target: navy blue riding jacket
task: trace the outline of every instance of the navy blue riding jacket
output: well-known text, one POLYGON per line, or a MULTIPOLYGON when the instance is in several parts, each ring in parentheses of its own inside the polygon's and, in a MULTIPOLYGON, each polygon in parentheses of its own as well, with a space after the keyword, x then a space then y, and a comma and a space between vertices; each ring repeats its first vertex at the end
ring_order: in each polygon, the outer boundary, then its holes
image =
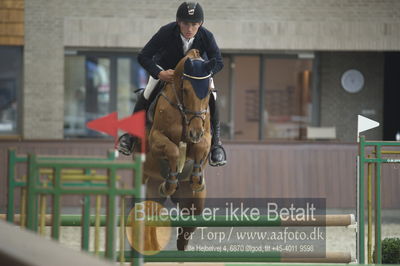
MULTIPOLYGON (((175 21, 162 27, 158 31, 143 48, 138 55, 138 60, 144 69, 146 69, 153 78, 158 79, 158 74, 162 71, 157 65, 161 66, 165 70, 170 69, 174 69, 179 61, 184 57, 183 50, 183 44, 181 39, 179 26, 175 21)), ((216 59, 217 63, 212 71, 214 75, 223 68, 223 60, 218 46, 212 33, 202 26, 201 26, 195 36, 191 49, 198 49, 203 59, 208 60, 214 58, 216 59)))

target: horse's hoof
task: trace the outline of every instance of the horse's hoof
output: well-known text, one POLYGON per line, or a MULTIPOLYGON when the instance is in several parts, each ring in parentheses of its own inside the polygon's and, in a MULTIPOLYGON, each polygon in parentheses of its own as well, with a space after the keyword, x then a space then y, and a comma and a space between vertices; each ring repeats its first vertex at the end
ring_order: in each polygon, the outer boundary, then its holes
POLYGON ((160 196, 165 197, 166 197, 170 196, 176 192, 177 188, 177 184, 169 184, 168 188, 166 188, 166 182, 164 182, 160 185, 159 190, 160 196))
POLYGON ((181 242, 179 238, 177 241, 177 250, 181 251, 185 251, 187 248, 188 241, 184 241, 184 240, 182 241, 181 239, 181 242))
POLYGON ((198 176, 192 176, 191 179, 191 183, 190 185, 193 192, 200 192, 204 190, 205 186, 205 184, 203 178, 198 176))
POLYGON ((194 181, 194 182, 190 184, 191 188, 193 192, 202 192, 204 190, 205 186, 204 182, 201 183, 197 182, 194 181))
POLYGON ((188 242, 189 244, 189 239, 187 239, 181 235, 179 235, 177 239, 177 249, 180 251, 185 251, 187 248, 188 242))
POLYGON ((191 188, 193 192, 202 192, 204 190, 205 186, 204 184, 191 184, 191 188))

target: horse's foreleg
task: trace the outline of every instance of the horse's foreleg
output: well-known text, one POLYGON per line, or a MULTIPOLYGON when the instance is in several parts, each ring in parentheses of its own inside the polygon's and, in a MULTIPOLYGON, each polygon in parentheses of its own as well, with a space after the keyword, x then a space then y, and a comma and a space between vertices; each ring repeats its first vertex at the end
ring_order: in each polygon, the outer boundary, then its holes
MULTIPOLYGON (((189 216, 196 215, 201 215, 204 209, 204 206, 206 194, 206 189, 198 193, 193 193, 190 189, 190 183, 184 180, 181 184, 182 187, 170 198, 175 204, 179 204, 179 207, 182 211, 185 207, 189 212, 189 216)), ((193 237, 193 233, 196 229, 196 227, 179 227, 177 233, 177 250, 185 250, 189 242, 193 237)))
POLYGON ((204 190, 205 184, 203 174, 203 166, 208 154, 209 147, 209 143, 207 140, 207 138, 203 138, 203 140, 197 144, 195 144, 192 146, 194 162, 193 170, 191 174, 190 181, 191 187, 194 192, 200 192, 204 190))
POLYGON ((198 161, 196 159, 193 168, 193 170, 191 174, 190 183, 191 189, 195 192, 200 192, 204 190, 205 184, 203 175, 203 171, 202 166, 203 162, 202 160, 198 161))
POLYGON ((170 139, 163 134, 159 130, 154 130, 151 135, 151 141, 150 139, 152 153, 157 157, 166 158, 169 164, 170 170, 169 174, 165 181, 160 185, 159 191, 161 196, 169 196, 173 194, 176 190, 178 186, 178 181, 177 177, 178 173, 177 163, 179 156, 179 150, 178 146, 174 143, 170 141, 170 139))
MULTIPOLYGON (((163 205, 166 199, 165 197, 160 197, 158 188, 160 184, 160 181, 148 177, 146 184, 146 199, 147 199, 145 207, 145 213, 146 217, 156 216, 160 215, 160 209, 163 205)), ((158 251, 163 249, 164 247, 161 242, 159 242, 160 237, 159 236, 160 232, 157 232, 157 227, 148 225, 149 226, 145 226, 145 251, 158 251)))
POLYGON ((177 234, 177 249, 181 251, 185 251, 189 242, 189 241, 192 237, 193 232, 196 230, 196 227, 180 227, 176 229, 178 230, 177 234))

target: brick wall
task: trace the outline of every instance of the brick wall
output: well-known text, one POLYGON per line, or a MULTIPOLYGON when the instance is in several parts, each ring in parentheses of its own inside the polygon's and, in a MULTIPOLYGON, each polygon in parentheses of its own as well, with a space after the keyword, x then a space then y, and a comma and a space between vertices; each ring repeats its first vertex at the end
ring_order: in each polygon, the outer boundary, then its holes
POLYGON ((24 44, 24 0, 0 0, 0 45, 17 45, 19 46, 24 44))
POLYGON ((64 56, 63 35, 62 31, 63 25, 63 14, 58 1, 26 1, 25 6, 25 22, 26 30, 25 35, 24 58, 24 80, 23 103, 23 137, 27 139, 58 139, 63 138, 63 128, 64 112, 63 103, 64 99, 63 94, 64 56))
MULTIPOLYGON (((322 1, 306 0, 283 0, 221 1, 202 0, 201 3, 205 10, 205 26, 214 32, 222 49, 254 49, 341 50, 383 50, 398 49, 400 40, 400 2, 395 0, 388 1, 342 0, 326 0, 322 1)), ((79 1, 68 1, 68 5, 63 7, 66 15, 64 31, 66 46, 104 46, 127 47, 141 47, 160 26, 174 19, 176 9, 181 1, 137 1, 133 4, 129 1, 97 1, 93 2, 79 1)))

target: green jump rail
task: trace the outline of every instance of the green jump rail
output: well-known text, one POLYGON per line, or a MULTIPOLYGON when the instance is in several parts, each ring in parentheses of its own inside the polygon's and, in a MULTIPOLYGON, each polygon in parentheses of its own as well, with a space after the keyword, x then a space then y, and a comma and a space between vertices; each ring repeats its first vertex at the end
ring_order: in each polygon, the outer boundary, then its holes
POLYGON ((141 156, 136 156, 135 162, 122 162, 112 161, 114 162, 87 160, 39 160, 35 154, 28 155, 28 166, 29 176, 28 180, 27 211, 27 228, 34 231, 38 230, 38 196, 41 194, 47 194, 51 195, 53 200, 52 224, 52 238, 58 240, 59 238, 61 218, 60 207, 60 199, 62 195, 70 194, 99 195, 107 195, 107 215, 106 238, 106 250, 105 257, 110 259, 115 260, 115 243, 116 211, 116 196, 131 196, 137 198, 141 198, 142 182, 142 162, 143 160, 141 156), (109 177, 107 187, 65 187, 61 185, 61 170, 70 168, 90 170, 88 169, 107 169, 109 177), (130 169, 135 171, 135 177, 133 181, 133 189, 117 188, 116 172, 118 169, 130 169), (54 183, 52 187, 42 187, 39 183, 39 173, 41 168, 50 168, 54 169, 54 183))
POLYGON ((358 171, 359 175, 358 190, 358 202, 359 206, 358 223, 359 224, 358 231, 358 243, 359 253, 358 255, 360 264, 365 264, 365 190, 365 169, 368 163, 372 163, 375 164, 375 234, 375 246, 376 252, 375 262, 379 264, 382 263, 381 228, 381 169, 383 163, 400 163, 400 158, 383 158, 382 155, 386 155, 385 151, 381 151, 383 147, 400 147, 400 142, 390 141, 366 141, 364 136, 360 136, 359 147, 358 171), (373 147, 373 158, 368 158, 365 149, 369 147, 373 147))
MULTIPOLYGON (((13 222, 15 211, 15 189, 19 187, 27 187, 27 182, 16 178, 16 168, 17 164, 22 163, 28 164, 28 155, 17 155, 15 148, 10 148, 8 151, 8 181, 7 214, 7 218, 6 218, 8 222, 13 222)), ((100 158, 78 157, 56 157, 58 156, 50 157, 47 156, 37 157, 41 160, 70 160, 70 161, 78 159, 84 161, 92 160, 99 161, 113 161, 116 159, 114 151, 109 151, 106 158, 100 158)), ((83 183, 75 183, 71 182, 64 185, 69 186, 81 185, 83 183)), ((85 197, 85 206, 90 207, 90 198, 88 202, 85 197)), ((90 180, 85 184, 91 184, 90 180)), ((89 173, 87 172, 84 174, 89 175, 89 173)))
MULTIPOLYGON (((144 262, 201 262, 205 263, 216 262, 243 262, 247 263, 250 262, 254 263, 269 262, 298 262, 319 263, 351 263, 353 259, 349 253, 343 252, 337 252, 315 253, 311 258, 309 253, 268 251, 262 252, 237 251, 233 252, 225 251, 174 251, 168 250, 166 251, 161 251, 152 255, 144 255, 144 262)), ((127 260, 132 258, 132 253, 129 251, 125 251, 124 254, 127 260)))
MULTIPOLYGON (((17 179, 16 174, 16 165, 23 163, 28 164, 28 155, 17 155, 15 148, 9 148, 8 151, 8 186, 7 207, 6 220, 11 223, 14 221, 15 209, 15 188, 27 188, 27 181, 22 180, 21 178, 17 179)), ((116 160, 115 153, 116 152, 109 150, 106 158, 82 157, 42 156, 37 158, 44 161, 53 160, 72 161, 76 160, 85 161, 98 161, 111 162, 116 160)), ((83 207, 82 228, 83 232, 90 232, 89 231, 89 218, 88 216, 90 212, 90 196, 85 194, 83 201, 83 207)), ((82 182, 69 182, 64 184, 65 186, 78 187, 83 185, 88 186, 105 186, 105 184, 97 183, 93 183, 90 181, 86 181, 82 182)), ((88 251, 89 249, 89 233, 84 233, 82 239, 82 249, 88 251)), ((84 175, 90 176, 90 171, 85 169, 84 175)))
MULTIPOLYGON (((272 217, 264 215, 258 216, 259 219, 255 220, 249 220, 248 217, 243 216, 239 216, 234 220, 227 220, 225 216, 214 216, 211 220, 200 215, 188 216, 168 216, 169 220, 165 220, 165 216, 157 219, 163 219, 163 221, 156 221, 150 217, 145 221, 145 226, 172 227, 188 227, 192 226, 201 227, 266 227, 297 226, 301 227, 308 226, 324 226, 350 226, 355 224, 355 217, 351 214, 346 215, 317 215, 315 220, 303 221, 296 221, 286 220, 279 217, 272 217)), ((60 222, 61 226, 82 226, 82 215, 60 215, 60 222)), ((106 226, 106 215, 100 215, 100 226, 106 226)), ((52 225, 52 215, 46 215, 46 225, 48 226, 52 225)), ((92 215, 89 218, 89 225, 94 226, 96 216, 92 215)), ((120 225, 120 220, 121 216, 117 215, 117 225, 120 225)), ((14 222, 18 222, 20 217, 16 216, 14 222)), ((125 216, 125 220, 126 222, 129 216, 125 216)), ((41 191, 46 191, 42 189, 41 191)))
MULTIPOLYGON (((71 157, 40 157, 34 154, 30 154, 27 156, 17 156, 15 149, 9 149, 8 174, 8 187, 9 191, 8 200, 8 208, 6 216, 7 221, 13 222, 16 217, 15 213, 14 198, 14 190, 17 188, 26 188, 27 192, 26 203, 27 208, 26 215, 26 227, 33 231, 38 231, 39 203, 39 195, 49 196, 52 198, 51 231, 51 237, 56 240, 59 239, 62 220, 60 201, 63 195, 83 195, 85 199, 82 210, 82 214, 79 218, 79 223, 82 227, 82 249, 88 251, 89 247, 89 229, 93 221, 90 214, 90 195, 101 195, 106 196, 107 206, 106 212, 107 216, 104 220, 106 237, 105 248, 105 257, 115 261, 116 259, 115 231, 117 219, 117 197, 124 197, 128 196, 137 199, 142 199, 143 188, 142 183, 143 168, 144 155, 136 155, 133 161, 124 162, 116 161, 114 152, 109 152, 107 158, 71 157), (123 169, 132 170, 132 179, 129 179, 129 183, 120 188, 117 184, 117 171, 123 169), (108 172, 101 183, 93 183, 89 178, 93 169, 103 169, 108 172), (80 182, 64 180, 65 172, 74 172, 74 169, 80 169, 81 175, 86 178, 80 182), (15 170, 18 163, 27 163, 27 181, 17 179, 15 170), (40 177, 44 175, 50 176, 46 184, 41 181, 40 177), (42 173, 48 171, 43 169, 51 169, 50 173, 42 173)), ((141 240, 141 232, 135 232, 135 239, 141 240)), ((133 263, 139 265, 141 260, 139 257, 133 259, 133 263)))

